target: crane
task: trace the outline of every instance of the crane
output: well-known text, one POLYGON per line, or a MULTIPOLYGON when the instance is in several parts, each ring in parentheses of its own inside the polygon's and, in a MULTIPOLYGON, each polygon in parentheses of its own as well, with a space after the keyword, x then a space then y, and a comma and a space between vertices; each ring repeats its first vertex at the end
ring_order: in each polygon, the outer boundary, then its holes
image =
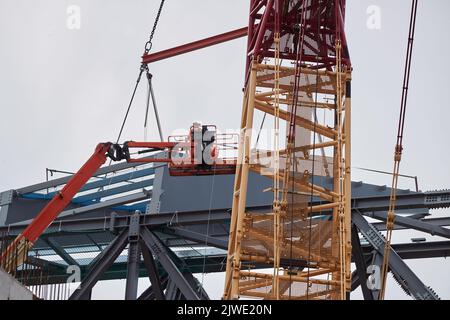
MULTIPOLYGON (((26 258, 27 251, 70 201, 81 187, 106 160, 145 163, 160 162, 167 163, 171 175, 236 174, 235 180, 224 293, 224 299, 238 299, 242 296, 267 299, 347 299, 351 285, 351 217, 350 213, 351 189, 351 77, 352 67, 344 29, 346 0, 323 1, 293 0, 250 0, 249 26, 182 46, 156 53, 149 53, 156 22, 142 58, 142 67, 150 63, 248 35, 245 72, 244 97, 239 144, 231 142, 234 138, 225 135, 225 142, 219 143, 216 127, 194 123, 187 136, 169 137, 168 142, 149 142, 101 143, 87 162, 14 241, 2 255, 8 269, 16 268, 22 261, 11 261, 14 252, 26 258), (250 171, 273 178, 273 186, 270 190, 273 194, 273 204, 271 212, 255 214, 246 210, 246 198, 250 171), (252 149, 252 132, 256 111, 264 114, 262 128, 267 115, 272 116, 274 145, 271 150, 252 149), (236 158, 219 158, 219 146, 231 147, 239 152, 236 158), (318 181, 325 176, 330 177, 328 166, 332 166, 332 189, 322 188, 318 181), (132 155, 156 152, 163 152, 160 158, 133 158, 132 155), (264 264, 274 272, 268 274, 253 271, 256 264, 264 264), (314 199, 319 200, 320 205, 311 205, 314 199), (324 122, 317 115, 320 111, 324 116, 324 122), (131 149, 142 149, 132 154, 131 149), (287 129, 282 133, 283 124, 287 129)), ((396 147, 396 167, 390 213, 387 229, 391 233, 394 220, 396 182, 402 147, 401 140, 396 147)), ((403 137, 404 108, 408 89, 405 83, 404 92, 399 139, 403 137)), ((385 280, 389 256, 385 253, 382 274, 385 280)), ((409 80, 410 59, 406 67, 409 80)), ((385 250, 391 245, 389 236, 385 250)), ((162 139, 162 133, 158 119, 158 128, 162 139)), ((164 0, 158 13, 158 20, 164 0)), ((412 36, 409 43, 412 50, 412 36)))
POLYGON ((266 299, 347 299, 351 284, 351 212, 351 77, 352 67, 344 29, 346 0, 317 1, 303 0, 250 0, 249 26, 156 53, 144 53, 142 63, 147 64, 242 37, 247 36, 244 94, 238 155, 237 160, 224 291, 223 299, 238 299, 243 296, 266 299), (273 212, 258 215, 246 210, 249 171, 273 178, 273 192, 273 212), (265 123, 272 123, 272 148, 268 150, 256 150, 252 134, 256 113, 263 114, 262 128, 265 123), (264 264, 273 274, 258 273, 252 270, 256 264, 264 264), (333 186, 330 191, 319 185, 324 176, 333 180, 333 186), (307 205, 317 198, 324 204, 317 206, 307 205), (281 133, 284 126, 287 134, 281 133))
POLYGON ((386 226, 386 241, 384 250, 383 261, 381 269, 381 281, 380 300, 384 300, 386 289, 387 274, 389 267, 389 262, 391 247, 392 233, 396 216, 395 214, 395 210, 397 198, 397 190, 398 180, 400 176, 400 166, 403 150, 403 143, 406 112, 408 94, 412 60, 412 56, 416 23, 418 0, 412 0, 412 4, 410 18, 408 39, 407 52, 404 72, 401 103, 397 137, 394 154, 394 166, 392 175, 392 179, 390 199, 390 204, 387 217, 386 226))

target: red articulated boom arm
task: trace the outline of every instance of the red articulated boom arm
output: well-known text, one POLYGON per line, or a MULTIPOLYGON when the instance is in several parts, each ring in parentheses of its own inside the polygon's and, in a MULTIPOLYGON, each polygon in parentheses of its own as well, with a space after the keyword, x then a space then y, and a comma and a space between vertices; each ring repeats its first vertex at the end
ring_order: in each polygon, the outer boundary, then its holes
POLYGON ((71 201, 76 194, 80 189, 106 161, 108 152, 112 144, 110 143, 101 143, 96 148, 94 153, 80 169, 68 182, 40 212, 32 222, 8 247, 2 255, 1 260, 2 264, 7 272, 10 272, 23 263, 27 256, 28 249, 32 247, 34 243, 71 201))
POLYGON ((170 175, 181 176, 224 174, 235 174, 236 162, 234 158, 228 159, 218 158, 217 145, 224 145, 229 147, 235 145, 230 141, 233 135, 227 135, 223 138, 216 134, 215 126, 204 126, 196 128, 201 134, 210 131, 209 140, 201 137, 196 142, 194 136, 194 128, 192 127, 188 136, 178 136, 184 140, 169 142, 139 142, 129 141, 121 145, 108 142, 98 144, 93 154, 71 179, 67 183, 38 214, 31 223, 7 248, 2 254, 0 260, 2 267, 8 272, 12 272, 26 260, 28 251, 49 226, 68 205, 83 186, 106 161, 108 157, 115 161, 123 161, 141 163, 168 163, 170 175), (130 149, 142 149, 135 154, 141 154, 158 151, 165 151, 164 156, 158 157, 131 158, 130 149), (212 159, 210 163, 205 163, 203 155, 204 152, 208 152, 212 159), (181 161, 172 157, 181 155, 180 153, 184 156, 181 161), (225 143, 220 143, 215 139, 226 139, 225 143))

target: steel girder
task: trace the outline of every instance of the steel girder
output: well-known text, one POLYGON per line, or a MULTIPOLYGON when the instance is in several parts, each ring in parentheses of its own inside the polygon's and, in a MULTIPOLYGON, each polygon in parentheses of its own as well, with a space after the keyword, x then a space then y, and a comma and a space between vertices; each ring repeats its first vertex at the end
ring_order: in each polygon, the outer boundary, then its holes
POLYGON ((87 299, 87 293, 91 291, 93 287, 97 282, 105 271, 113 264, 115 260, 120 254, 124 249, 127 243, 128 234, 127 230, 123 230, 110 244, 98 257, 94 262, 88 273, 81 283, 79 287, 73 292, 69 299, 72 300, 82 300, 87 299))
POLYGON ((144 226, 141 226, 140 219, 142 215, 134 214, 131 218, 129 227, 123 229, 104 251, 92 262, 88 272, 78 288, 74 292, 69 299, 73 300, 88 299, 91 291, 93 287, 102 276, 112 265, 128 244, 127 274, 126 281, 125 299, 130 300, 137 300, 137 287, 139 276, 139 265, 141 261, 141 252, 144 258, 144 264, 147 270, 152 285, 140 297, 140 299, 186 299, 191 300, 210 299, 199 283, 190 272, 188 266, 164 245, 158 237, 144 226), (161 280, 154 261, 154 256, 167 274, 161 279, 168 278, 169 282, 161 280), (167 286, 166 293, 163 292, 167 286))
MULTIPOLYGON (((394 243, 393 248, 402 259, 438 258, 450 256, 450 241, 440 241, 436 242, 395 244, 394 243)), ((223 253, 204 257, 202 256, 185 257, 181 258, 192 273, 211 272, 220 272, 224 271, 224 262, 227 256, 223 253)), ((62 283, 66 282, 67 276, 66 270, 68 266, 40 259, 40 264, 48 263, 48 270, 52 270, 49 278, 44 281, 32 279, 32 284, 43 284, 62 283)), ((99 280, 118 279, 122 279, 126 278, 127 265, 126 261, 117 261, 99 278, 99 280)), ((371 245, 362 245, 363 254, 367 265, 373 264, 371 263, 373 249, 371 245)), ((149 273, 144 263, 140 263, 139 273, 139 277, 147 277, 149 273)), ((358 275, 355 271, 353 278, 353 289, 360 285, 358 275)), ((86 278, 88 271, 86 266, 82 265, 80 266, 82 278, 86 278)), ((164 269, 157 263, 157 270, 162 279, 166 274, 164 269)), ((293 265, 292 261, 285 261, 286 265, 293 265)), ((257 267, 262 268, 266 267, 264 264, 257 267)), ((20 271, 18 275, 20 278, 20 271)))
MULTIPOLYGON (((426 286, 413 272, 393 249, 391 249, 389 264, 389 268, 400 283, 415 299, 424 300, 435 300, 440 299, 431 288, 426 286)), ((378 256, 382 257, 384 251, 385 241, 384 237, 361 215, 353 211, 352 216, 352 221, 364 237, 372 246, 376 251, 378 256)))
POLYGON ((154 285, 150 285, 138 298, 138 300, 165 300, 165 298, 164 294, 159 298, 158 299, 158 295, 155 290, 159 290, 163 291, 167 288, 168 278, 169 277, 165 277, 161 279, 157 279, 160 284, 160 289, 155 289, 154 285))
POLYGON ((225 42, 247 36, 248 27, 245 27, 214 36, 179 46, 169 49, 154 53, 149 54, 145 54, 142 58, 142 63, 147 64, 180 55, 212 46, 225 42))
MULTIPOLYGON (((366 260, 364 256, 363 251, 361 247, 360 241, 357 229, 354 224, 352 227, 352 254, 356 267, 356 272, 358 276, 359 283, 365 284, 367 281, 367 267, 366 260)), ((371 290, 365 285, 361 285, 363 296, 365 300, 374 300, 374 296, 371 290)), ((356 277, 352 276, 352 280, 356 277)), ((354 289, 352 286, 352 292, 354 289)))
MULTIPOLYGON (((144 215, 140 216, 140 224, 145 227, 155 228, 168 235, 190 240, 199 245, 208 245, 219 248, 225 248, 226 236, 223 231, 229 218, 228 210, 216 210, 212 212, 183 212, 163 214, 144 215), (209 220, 209 224, 220 226, 217 238, 213 233, 206 237, 201 232, 209 220)), ((49 234, 58 235, 64 230, 71 231, 78 230, 82 232, 108 229, 117 231, 130 227, 130 215, 105 218, 84 219, 60 222, 50 227, 49 234)), ((401 258, 421 258, 443 256, 447 256, 450 251, 449 242, 435 242, 423 244, 399 244, 392 246, 401 258)), ((422 231, 437 234, 436 225, 449 223, 448 218, 426 219, 401 218, 397 221, 403 224, 397 228, 416 228, 422 231)), ((382 220, 384 216, 382 212, 371 213, 367 208, 376 209, 384 208, 378 196, 374 204, 370 204, 370 200, 362 199, 353 202, 362 206, 354 211, 365 210, 365 215, 377 218, 382 220)), ((424 194, 419 198, 415 193, 402 198, 404 207, 417 208, 421 205, 435 205, 436 201, 424 201, 428 195, 424 194)), ((10 231, 21 231, 20 226, 11 226, 10 231)), ((365 257, 370 248, 364 245, 362 249, 365 257)), ((259 207, 254 210, 266 211, 266 207, 259 207)), ((382 223, 375 223, 378 229, 382 229, 382 223)), ((404 280, 400 280, 401 284, 405 287, 404 280)), ((217 271, 221 270, 217 263, 217 271)), ((448 229, 440 228, 441 232, 448 229)), ((208 268, 208 272, 215 269, 208 268)), ((396 279, 403 279, 400 275, 396 279)), ((439 200, 441 206, 443 200, 439 200)), ((217 256, 218 261, 222 258, 217 256)))
MULTIPOLYGON (((152 294, 156 300, 165 300, 164 290, 167 285, 167 276, 165 285, 160 278, 158 274, 157 268, 152 254, 149 250, 145 245, 145 244, 141 239, 141 248, 145 267, 148 273, 148 275, 151 285, 147 290, 151 290, 152 294)), ((140 297, 146 297, 150 293, 145 294, 143 293, 140 297)))
MULTIPOLYGON (((424 232, 434 236, 439 236, 450 239, 450 230, 442 227, 443 226, 428 223, 423 220, 419 220, 401 216, 397 215, 395 219, 395 224, 406 228, 424 232)), ((369 217, 379 220, 386 221, 387 219, 387 213, 383 212, 374 212, 370 213, 363 214, 369 217)))
MULTIPOLYGON (((157 213, 159 214, 144 215, 143 223, 150 227, 177 225, 190 225, 212 223, 225 223, 229 221, 230 214, 228 209, 219 210, 190 212, 157 213)), ((103 230, 107 227, 117 228, 119 229, 128 226, 128 220, 129 214, 125 213, 112 219, 111 217, 89 218, 55 221, 48 228, 46 233, 57 233, 66 231, 71 232, 86 232, 90 230, 103 230)), ((422 208, 437 208, 450 207, 450 191, 440 191, 441 198, 436 198, 430 193, 413 193, 399 196, 398 203, 398 208, 404 210, 422 208)), ((381 197, 364 197, 352 199, 352 210, 358 212, 375 217, 382 216, 382 212, 387 211, 389 204, 389 196, 381 197)), ((423 219, 427 224, 421 227, 428 226, 425 230, 436 232, 439 228, 432 228, 436 225, 444 226, 450 225, 450 218, 439 218, 437 219, 423 219)), ((18 223, 13 225, 4 226, 0 226, 0 232, 8 232, 12 234, 18 234, 27 224, 18 223)), ((270 206, 247 208, 253 212, 257 211, 266 212, 270 211, 270 206)), ((129 201, 136 201, 136 197, 145 197, 145 192, 137 196, 130 196, 129 201)), ((419 223, 412 223, 409 227, 414 228, 419 223)), ((101 207, 107 207, 113 204, 104 203, 101 207)), ((383 225, 378 225, 381 230, 383 225)))
MULTIPOLYGON (((69 175, 69 176, 56 179, 17 189, 16 188, 16 192, 21 195, 29 194, 35 192, 42 190, 59 186, 67 183, 73 175, 69 175)), ((123 162, 125 163, 120 163, 107 166, 101 168, 94 173, 93 177, 100 177, 106 174, 120 171, 138 167, 142 165, 138 163, 129 163, 123 162)), ((103 180, 106 180, 108 184, 113 183, 109 179, 103 178, 103 180)), ((151 157, 158 157, 158 155, 155 155, 151 157)))
MULTIPOLYGON (((37 245, 42 249, 51 247, 68 265, 77 263, 65 249, 71 246, 70 243, 61 244, 60 239, 76 234, 90 235, 103 234, 110 232, 121 232, 130 227, 130 212, 120 210, 117 206, 138 201, 137 194, 141 194, 143 201, 151 197, 151 191, 139 193, 130 196, 116 198, 111 201, 97 202, 101 197, 134 189, 139 185, 134 181, 134 187, 117 187, 93 193, 87 197, 83 195, 79 196, 80 203, 84 201, 84 205, 79 208, 75 207, 67 209, 66 216, 53 223, 37 245), (51 235, 50 242, 44 242, 51 235)), ((176 246, 180 239, 193 245, 207 245, 218 248, 226 247, 228 224, 230 214, 228 208, 210 211, 177 212, 142 215, 139 222, 141 227, 159 232, 161 244, 169 250, 168 246, 176 246), (206 224, 210 225, 208 238, 205 229, 206 224)), ((441 227, 450 225, 450 218, 426 218, 429 209, 446 208, 450 207, 450 190, 428 192, 404 192, 398 196, 398 216, 395 228, 399 230, 412 229, 448 238, 449 230, 441 227), (412 215, 405 217, 401 215, 409 213, 412 215)), ((71 177, 67 177, 32 186, 0 193, 0 232, 9 231, 12 236, 21 232, 26 225, 23 221, 18 224, 5 226, 7 210, 2 208, 14 209, 14 201, 17 196, 26 197, 30 194, 46 188, 52 188, 65 183, 71 177)), ((360 192, 358 186, 365 186, 355 182, 356 193, 352 201, 353 212, 360 212, 366 216, 383 221, 389 204, 388 196, 382 193, 381 187, 379 196, 370 196, 370 192, 360 192)), ((411 259, 449 256, 450 250, 450 241, 404 244, 396 244, 392 246, 397 255, 404 259, 411 259)), ((113 183, 123 183, 134 177, 144 177, 149 174, 148 169, 138 170, 106 179, 101 179, 101 175, 110 172, 130 169, 139 166, 138 164, 120 164, 100 169, 96 174, 100 180, 90 182, 85 190, 90 190, 113 183)), ((190 258, 180 259, 188 264, 183 269, 199 272, 203 269, 209 272, 223 271, 223 255, 206 256, 209 266, 198 268, 204 258, 190 258)), ((100 279, 109 278, 126 277, 125 272, 116 270, 125 270, 127 264, 112 261, 116 272, 112 273, 105 272, 97 277, 91 276, 92 270, 87 272, 85 278, 94 277, 93 284, 100 279)), ((130 268, 134 268, 133 275, 137 271, 139 276, 150 275, 148 257, 146 262, 143 250, 144 263, 135 259, 134 263, 129 263, 130 268)), ((354 261, 360 264, 371 255, 372 246, 362 245, 361 250, 364 258, 357 261, 354 254, 354 261)), ((413 294, 414 290, 410 288, 410 283, 400 274, 396 279, 413 294)), ((386 229, 384 221, 371 224, 379 231, 386 229)), ((270 210, 270 206, 248 208, 253 211, 266 212, 270 210)), ((65 266, 52 262, 52 270, 63 270, 65 266)), ((100 254, 91 265, 106 263, 100 254)), ((380 260, 380 252, 375 250, 374 258, 380 260)), ((44 201, 48 195, 43 197, 36 196, 37 201, 44 201)), ((87 298, 91 289, 87 289, 82 297, 87 298)), ((156 296, 153 284, 150 295, 156 296)), ((176 289, 174 295, 180 297, 180 290, 176 289)), ((198 285, 191 279, 191 288, 198 285)), ((102 246, 110 242, 109 241, 99 241, 102 246)), ((141 249, 145 247, 140 240, 138 245, 141 249)), ((156 268, 161 273, 160 260, 156 268)), ((165 288, 166 284, 161 283, 161 288, 165 288)), ((184 263, 178 261, 178 267, 184 263)), ((56 272, 54 281, 61 281, 56 278, 56 272)), ((85 273, 86 267, 81 266, 85 273)), ((359 279, 356 273, 355 280, 359 279)), ((152 179, 147 179, 147 184, 152 179)), ((407 279, 409 274, 407 269, 407 279)))
POLYGON ((49 247, 55 251, 68 265, 75 265, 79 266, 79 263, 71 256, 59 245, 57 241, 56 241, 51 237, 46 237, 44 241, 49 244, 49 247))
MULTIPOLYGON (((441 190, 443 191, 421 192, 413 192, 405 194, 400 194, 396 197, 398 198, 396 208, 397 211, 403 210, 403 211, 423 208, 430 209, 450 208, 450 190, 441 190)), ((370 196, 368 197, 356 197, 352 198, 352 210, 358 209, 359 212, 363 213, 384 211, 388 211, 389 207, 389 202, 386 203, 386 196, 370 196)))
POLYGON ((139 264, 140 260, 141 250, 139 243, 140 235, 140 229, 139 214, 133 214, 130 218, 130 225, 128 229, 128 243, 127 266, 127 275, 126 279, 125 300, 136 300, 137 298, 138 283, 139 277, 139 264))
MULTIPOLYGON (((439 218, 431 218, 415 219, 426 223, 429 227, 431 233, 433 226, 436 226, 442 227, 446 226, 450 226, 450 217, 441 217, 439 218)), ((386 229, 386 223, 382 222, 376 222, 371 224, 379 231, 385 231, 386 229)), ((411 229, 411 227, 397 224, 395 224, 394 229, 395 230, 402 230, 411 229)), ((370 214, 364 214, 369 217, 370 217, 370 214)), ((413 219, 412 217, 408 216, 408 218, 413 219)))
POLYGON ((228 246, 228 237, 225 239, 218 238, 207 235, 200 233, 195 232, 188 229, 178 227, 176 228, 171 228, 173 234, 181 238, 191 240, 199 244, 203 244, 206 246, 211 246, 225 250, 227 250, 228 246))
MULTIPOLYGON (((196 291, 193 287, 189 277, 194 277, 189 273, 183 275, 174 262, 170 256, 168 250, 161 242, 156 235, 147 229, 143 227, 141 235, 143 241, 150 250, 156 257, 168 274, 171 282, 168 286, 170 289, 174 284, 178 288, 185 298, 189 300, 200 300, 200 297, 196 291)), ((167 292, 166 295, 167 298, 167 292)))

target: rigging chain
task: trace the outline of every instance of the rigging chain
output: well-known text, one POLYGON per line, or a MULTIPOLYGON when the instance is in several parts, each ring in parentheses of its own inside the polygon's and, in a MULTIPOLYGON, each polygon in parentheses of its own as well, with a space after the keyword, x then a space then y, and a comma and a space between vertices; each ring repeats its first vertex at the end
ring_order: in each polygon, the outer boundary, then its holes
POLYGON ((379 295, 379 300, 384 300, 385 294, 387 275, 389 267, 389 259, 391 248, 392 231, 393 231, 395 219, 395 209, 397 197, 397 188, 401 158, 402 158, 404 129, 406 110, 410 76, 412 56, 417 10, 418 0, 412 0, 412 5, 409 30, 407 53, 404 74, 403 87, 399 120, 398 127, 397 142, 395 147, 394 164, 389 209, 386 222, 386 227, 387 231, 383 259, 381 274, 381 287, 379 295))
MULTIPOLYGON (((152 75, 148 72, 148 66, 145 64, 141 64, 137 79, 134 88, 123 120, 116 140, 116 144, 119 143, 122 134, 130 111, 132 106, 137 89, 144 71, 146 72, 148 81, 148 96, 147 101, 149 100, 150 94, 153 101, 155 112, 157 118, 158 128, 161 136, 161 130, 160 125, 153 94, 153 89, 151 83, 151 79, 152 75)), ((144 54, 146 54, 151 50, 152 46, 152 41, 159 21, 165 0, 161 0, 161 1, 154 23, 153 27, 148 40, 145 45, 144 54)), ((112 159, 109 159, 108 168, 112 163, 112 159)), ((148 111, 148 101, 147 105, 146 114, 148 111)), ((144 129, 145 131, 146 124, 144 124, 144 129)), ((108 174, 105 174, 105 179, 108 174)), ((102 186, 99 190, 102 190, 102 186)), ((147 118, 147 113, 145 117, 147 118)))
MULTIPOLYGON (((135 94, 141 79, 142 75, 145 71, 147 75, 149 89, 148 96, 152 96, 153 101, 158 124, 159 125, 159 117, 158 117, 152 89, 151 80, 152 77, 148 70, 148 66, 145 64, 141 64, 140 69, 132 95, 128 105, 128 107, 124 118, 117 138, 116 143, 118 143, 120 139, 131 108, 132 104, 134 100, 135 94)), ((161 14, 165 1, 166 0, 161 0, 161 1, 154 23, 153 27, 148 40, 145 44, 144 54, 148 54, 152 47, 152 42, 161 14)), ((161 134, 161 130, 159 126, 160 136, 161 134)), ((148 111, 148 105, 147 108, 148 111)))
POLYGON ((165 1, 166 0, 161 0, 161 2, 156 16, 152 30, 149 37, 149 40, 146 42, 144 51, 146 55, 151 49, 152 47, 152 41, 158 24, 161 14, 165 1))

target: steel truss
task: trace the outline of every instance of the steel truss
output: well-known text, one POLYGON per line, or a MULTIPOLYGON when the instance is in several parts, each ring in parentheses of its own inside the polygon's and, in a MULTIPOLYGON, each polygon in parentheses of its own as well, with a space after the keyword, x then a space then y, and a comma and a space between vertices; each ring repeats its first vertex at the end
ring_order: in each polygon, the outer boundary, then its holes
MULTIPOLYGON (((111 165, 98 170, 67 208, 36 243, 35 251, 44 255, 29 258, 35 266, 48 267, 52 274, 46 279, 28 278, 26 285, 65 282, 67 265, 78 265, 82 272, 82 283, 69 299, 89 299, 96 282, 106 279, 126 279, 125 298, 143 300, 208 299, 207 294, 192 274, 200 272, 223 272, 228 264, 225 298, 236 298, 242 293, 239 286, 230 287, 230 282, 240 282, 240 265, 251 263, 254 269, 273 267, 290 270, 290 283, 293 275, 301 278, 304 269, 311 266, 311 257, 285 257, 269 260, 242 255, 238 258, 225 252, 226 248, 236 248, 246 231, 242 226, 243 219, 250 211, 256 220, 263 221, 276 212, 276 205, 246 206, 244 190, 247 186, 248 171, 261 171, 261 166, 253 166, 247 160, 251 156, 248 131, 252 128, 254 109, 285 121, 295 118, 294 123, 304 129, 312 131, 328 140, 316 144, 317 149, 334 147, 335 155, 333 165, 338 164, 344 155, 345 161, 340 168, 333 167, 335 181, 312 187, 314 197, 305 206, 312 208, 310 217, 336 217, 336 204, 345 206, 345 263, 350 264, 350 253, 355 266, 350 278, 348 266, 345 274, 332 274, 347 293, 361 286, 364 298, 370 300, 379 298, 379 290, 366 284, 372 280, 367 268, 382 265, 385 239, 380 233, 386 229, 385 223, 389 206, 389 189, 381 187, 363 195, 358 189, 363 183, 351 183, 349 161, 350 143, 350 58, 344 32, 345 0, 323 2, 306 0, 250 0, 249 28, 243 28, 162 52, 144 55, 142 62, 149 63, 248 35, 246 79, 246 94, 242 118, 241 155, 243 166, 238 168, 232 216, 229 208, 206 211, 180 211, 151 214, 148 209, 155 189, 161 195, 161 185, 155 184, 155 168, 132 163, 111 165), (321 78, 316 84, 304 84, 300 90, 311 93, 317 87, 325 94, 341 93, 333 103, 322 103, 315 101, 301 101, 303 106, 345 112, 345 121, 334 129, 301 116, 290 110, 282 110, 279 105, 294 102, 283 79, 295 74, 295 68, 281 68, 278 63, 265 63, 267 59, 298 60, 298 54, 292 49, 298 41, 292 35, 298 32, 294 27, 301 7, 309 13, 305 35, 305 46, 301 48, 301 61, 315 67, 301 70, 302 74, 321 78), (99 254, 86 265, 72 253, 83 247, 99 254), (194 252, 199 246, 218 250, 197 255, 178 255, 176 249, 188 245, 194 252), (138 298, 137 293, 138 278, 145 276, 150 279, 151 284, 138 298), (281 4, 284 14, 280 29, 276 29, 276 3, 281 4), (45 260, 45 250, 60 257, 60 261, 45 260), (334 189, 338 179, 344 179, 345 192, 334 189), (373 218, 379 222, 369 223, 365 217, 373 218), (228 242, 230 225, 232 242, 228 242), (256 92, 257 86, 266 92, 256 92), (342 69, 336 68, 340 59, 342 69), (236 270, 237 276, 230 275, 236 270), (269 82, 273 79, 278 85, 269 82)), ((10 190, 0 193, 0 232, 12 239, 22 231, 41 209, 70 178, 69 176, 15 190, 10 190)), ((449 239, 450 218, 428 218, 430 209, 450 208, 450 190, 430 192, 399 192, 396 208, 395 230, 414 230, 449 239)), ((400 286, 415 299, 438 299, 437 294, 422 282, 405 263, 404 259, 447 257, 450 252, 450 241, 432 241, 434 242, 393 244, 390 255, 389 269, 400 286)), ((253 283, 245 283, 245 294, 267 282, 273 283, 273 277, 262 276, 253 283)), ((278 282, 275 291, 259 296, 280 298, 286 287, 278 282)), ((310 145, 293 151, 307 153, 314 148, 310 145)), ((284 180, 281 174, 272 174, 273 178, 284 180)), ((336 257, 342 260, 342 250, 336 257)), ((15 270, 19 278, 23 271, 15 270)), ((313 238, 319 243, 325 239, 313 238)))
POLYGON ((69 299, 72 300, 81 300, 88 299, 93 286, 99 281, 102 276, 112 265, 128 244, 126 286, 125 299, 130 300, 137 300, 153 299, 162 300, 167 299, 171 300, 175 298, 191 300, 209 299, 207 294, 188 269, 184 261, 178 258, 170 249, 166 247, 156 235, 145 226, 142 226, 140 222, 142 215, 138 214, 134 214, 129 217, 129 226, 121 230, 113 241, 101 253, 95 260, 79 286, 72 294, 69 299), (138 297, 139 264, 141 263, 141 254, 143 257, 143 262, 149 278, 151 286, 138 297), (164 269, 165 273, 161 275, 155 263, 155 258, 164 269))
MULTIPOLYGON (((141 186, 133 177, 146 181, 156 179, 151 173, 153 169, 144 166, 120 164, 99 170, 102 175, 115 171, 115 175, 90 181, 83 194, 76 197, 70 206, 81 209, 95 205, 93 209, 86 212, 81 210, 60 218, 52 224, 36 244, 35 249, 39 252, 51 251, 62 258, 58 261, 49 262, 43 254, 37 263, 52 269, 49 279, 35 279, 33 283, 61 283, 67 280, 66 265, 80 265, 84 290, 75 292, 72 298, 86 299, 90 297, 91 289, 98 281, 108 279, 128 279, 125 296, 130 299, 172 299, 185 298, 185 294, 189 295, 189 286, 201 299, 207 296, 193 280, 192 273, 225 271, 226 255, 225 250, 228 246, 228 231, 230 220, 230 209, 216 209, 211 211, 171 212, 152 214, 141 213, 138 220, 133 212, 141 206, 133 195, 118 206, 116 201, 102 200, 102 195, 113 193, 119 198, 126 197, 119 186, 124 185, 139 192, 141 186), (73 254, 73 247, 97 247, 98 256, 87 265, 73 254), (136 297, 135 288, 138 277, 149 277, 152 284, 140 297, 136 297), (203 253, 203 249, 197 249, 195 256, 184 255, 177 257, 177 249, 180 245, 194 248, 188 252, 194 252, 196 247, 207 247, 212 250, 203 253), (90 183, 96 183, 89 198, 96 198, 95 203, 87 201, 81 204, 77 198, 86 196, 90 183), (99 183, 110 185, 102 190, 97 189, 99 183), (135 230, 139 221, 139 231, 135 230), (208 237, 206 230, 209 223, 208 237)), ((377 232, 386 230, 384 221, 389 205, 389 189, 353 182, 352 212, 356 230, 366 242, 358 246, 353 238, 353 261, 356 265, 352 278, 351 289, 355 290, 361 283, 367 284, 367 266, 383 259, 374 244, 379 243, 378 248, 382 246, 377 232), (374 218, 378 221, 367 225, 363 216, 374 218)), ((398 200, 399 218, 396 225, 397 230, 411 229, 447 238, 450 218, 429 218, 429 209, 450 208, 450 191, 410 192, 400 190, 398 200)), ((8 232, 11 238, 20 233, 49 198, 46 194, 66 182, 69 178, 61 178, 37 185, 1 193, 1 216, 10 223, 0 226, 0 233, 8 232)), ((399 257, 392 260, 391 270, 404 290, 418 300, 438 297, 412 273, 401 260, 426 258, 445 257, 450 254, 450 241, 437 241, 423 243, 393 244, 393 252, 399 257)), ((247 207, 249 211, 262 215, 272 212, 270 204, 254 207, 247 207)), ((304 269, 306 261, 281 259, 281 266, 297 266, 304 269)), ((368 295, 367 285, 362 285, 365 299, 377 299, 377 291, 372 291, 368 295)), ((256 262, 255 268, 268 268, 264 262, 256 262)), ((148 203, 152 190, 148 190, 144 202, 148 203)), ((190 177, 188 184, 195 184, 196 177, 190 177)), ((321 212, 331 216, 332 210, 321 212)))
POLYGON ((297 1, 269 0, 251 2, 247 62, 247 77, 243 102, 238 163, 235 180, 226 276, 224 292, 224 299, 237 299, 244 297, 271 299, 345 299, 351 284, 351 221, 350 210, 351 188, 350 165, 350 119, 351 97, 350 91, 351 71, 345 40, 343 20, 345 13, 345 1, 297 1), (248 176, 250 171, 273 178, 273 204, 271 212, 263 216, 256 216, 247 209, 248 176), (272 136, 273 143, 268 150, 258 150, 252 133, 257 110, 269 116, 274 124, 272 136), (308 261, 305 270, 292 266, 280 266, 283 259, 290 260, 294 258, 308 261), (252 271, 252 264, 260 262, 271 266, 273 274, 263 274, 252 271), (325 189, 318 183, 324 177, 333 178, 331 188, 325 189), (332 212, 331 219, 323 220, 313 218, 328 211, 332 212), (317 118, 318 108, 324 113, 324 120, 317 118), (314 206, 311 202, 312 197, 319 199, 320 204, 314 206), (315 155, 317 150, 322 150, 322 156, 315 155), (284 123, 286 134, 280 133, 284 123), (325 116, 334 120, 326 122, 325 116))

